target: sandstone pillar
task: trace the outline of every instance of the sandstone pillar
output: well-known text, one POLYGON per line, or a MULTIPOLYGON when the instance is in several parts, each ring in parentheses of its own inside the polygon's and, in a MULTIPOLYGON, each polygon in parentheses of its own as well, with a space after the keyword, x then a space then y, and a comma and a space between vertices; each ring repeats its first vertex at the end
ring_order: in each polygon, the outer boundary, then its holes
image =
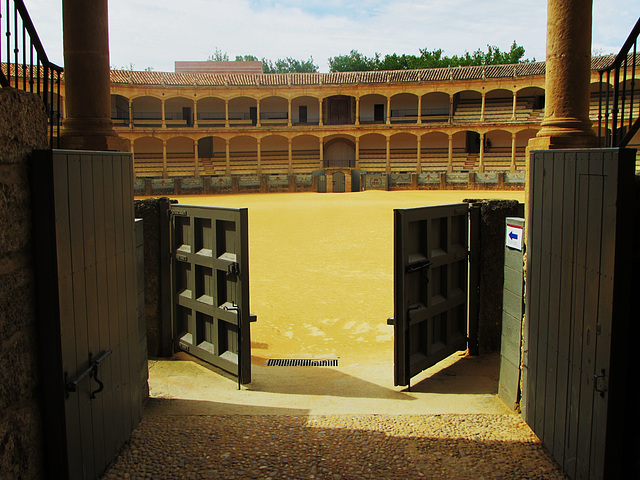
POLYGON ((321 97, 319 100, 319 126, 323 126, 323 100, 321 97))
POLYGON ((513 98, 512 115, 511 120, 514 121, 516 120, 516 116, 517 100, 517 91, 514 91, 513 94, 513 98))
POLYGON ((450 133, 448 136, 448 162, 447 171, 449 172, 453 172, 452 158, 453 150, 453 137, 450 133))
POLYGON ((193 101, 193 121, 192 119, 193 126, 194 128, 198 128, 198 118, 197 101, 195 98, 193 101))
POLYGON ((417 157, 416 172, 421 174, 422 170, 422 160, 421 151, 422 145, 421 147, 422 138, 419 134, 417 137, 417 157))
POLYGON ((548 0, 547 44, 545 90, 545 117, 536 138, 530 140, 528 149, 577 148, 592 147, 596 145, 596 138, 589 119, 589 90, 591 59, 592 0, 548 0))
POLYGON ((358 97, 357 96, 355 100, 356 102, 356 112, 355 125, 358 126, 360 125, 360 98, 358 97))
POLYGON ((292 126, 292 103, 291 99, 288 99, 288 117, 287 126, 290 127, 292 126))
POLYGON ((260 100, 257 100, 256 103, 256 125, 257 127, 261 127, 261 117, 260 100))
POLYGON ((391 98, 389 97, 387 97, 387 103, 386 114, 387 112, 386 119, 386 125, 390 125, 391 123, 391 98))
POLYGON ((386 139, 386 166, 385 170, 387 174, 389 174, 391 170, 391 156, 390 151, 391 137, 388 136, 386 139))
POLYGON ((355 142, 355 168, 359 170, 360 156, 360 137, 356 137, 355 142))
MULTIPOLYGON (((228 176, 231 175, 230 153, 230 141, 229 139, 225 139, 225 144, 226 164, 226 170, 225 174, 228 176)), ((228 120, 228 115, 227 118, 228 120)))
POLYGON ((418 110, 417 115, 418 117, 417 122, 418 124, 422 124, 422 96, 421 93, 418 97, 418 110))
POLYGON ((515 172, 516 170, 516 134, 514 131, 512 134, 511 156, 511 160, 510 171, 515 172))
POLYGON ((485 135, 484 133, 480 133, 480 140, 479 161, 479 172, 484 173, 484 153, 485 135))
POLYGON ((83 0, 63 0, 63 15, 66 118, 62 121, 61 146, 66 149, 103 151, 110 150, 127 151, 128 147, 125 141, 117 136, 112 124, 110 102, 110 78, 108 24, 108 0, 98 0, 90 2, 83 0))
POLYGON ((262 174, 261 155, 261 140, 259 137, 257 140, 257 174, 260 175, 262 174))
POLYGON ((229 123, 229 101, 227 100, 225 100, 225 127, 228 128, 229 128, 230 124, 229 123))
POLYGON ((288 174, 292 176, 293 171, 292 152, 292 138, 288 138, 288 174))
POLYGON ((482 92, 481 103, 481 112, 480 121, 483 122, 485 121, 485 108, 486 96, 485 92, 482 92))

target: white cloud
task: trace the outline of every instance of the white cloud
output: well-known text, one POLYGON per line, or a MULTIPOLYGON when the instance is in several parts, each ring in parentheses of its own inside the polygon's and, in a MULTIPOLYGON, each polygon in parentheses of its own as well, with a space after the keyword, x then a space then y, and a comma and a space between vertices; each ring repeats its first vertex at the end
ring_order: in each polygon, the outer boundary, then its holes
MULTIPOLYGON (((237 55, 250 54, 271 59, 290 57, 306 59, 311 55, 322 71, 328 71, 327 59, 355 49, 369 56, 376 52, 418 54, 420 48, 442 48, 446 55, 460 54, 491 44, 507 50, 514 40, 526 48, 526 56, 544 60, 546 35, 546 2, 538 0, 520 0, 506 4, 487 0, 307 0, 181 0, 109 0, 111 64, 120 67, 133 63, 136 70, 151 66, 157 70, 173 71, 174 60, 204 60, 218 48, 233 57, 237 55)), ((617 52, 635 23, 640 12, 640 0, 594 0, 593 33, 593 47, 607 52, 617 52)), ((62 29, 61 0, 26 0, 27 6, 49 56, 54 62, 62 64, 62 29)))

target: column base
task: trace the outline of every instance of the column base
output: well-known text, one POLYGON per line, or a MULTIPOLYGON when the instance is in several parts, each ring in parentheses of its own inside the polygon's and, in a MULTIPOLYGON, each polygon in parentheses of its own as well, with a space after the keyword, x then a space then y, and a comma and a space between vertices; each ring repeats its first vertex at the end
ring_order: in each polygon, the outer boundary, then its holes
POLYGON ((60 146, 62 149, 75 150, 102 151, 110 151, 129 152, 130 150, 128 141, 124 138, 116 136, 94 135, 66 135, 62 134, 60 138, 60 146))

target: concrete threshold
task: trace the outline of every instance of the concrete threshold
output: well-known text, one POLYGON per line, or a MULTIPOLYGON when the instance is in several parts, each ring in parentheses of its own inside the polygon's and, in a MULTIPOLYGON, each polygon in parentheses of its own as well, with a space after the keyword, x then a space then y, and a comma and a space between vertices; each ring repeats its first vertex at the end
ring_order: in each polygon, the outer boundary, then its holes
POLYGON ((178 353, 170 360, 150 360, 149 365, 150 399, 145 410, 145 415, 341 415, 374 414, 398 415, 413 414, 505 414, 514 413, 497 397, 500 356, 496 353, 464 358, 463 352, 458 352, 415 377, 410 391, 405 387, 393 387, 393 364, 387 361, 340 358, 339 367, 266 367, 263 362, 252 365, 252 382, 238 390, 237 381, 227 374, 184 353, 178 353))

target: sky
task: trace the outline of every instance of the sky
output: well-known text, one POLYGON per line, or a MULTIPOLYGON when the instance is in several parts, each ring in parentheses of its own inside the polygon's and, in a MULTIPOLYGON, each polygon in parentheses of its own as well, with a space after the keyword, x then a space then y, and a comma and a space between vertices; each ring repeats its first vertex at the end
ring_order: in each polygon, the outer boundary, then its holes
MULTIPOLYGON (((459 55, 492 45, 508 51, 514 40, 525 48, 525 58, 544 60, 546 44, 546 1, 540 0, 206 0, 109 0, 110 63, 112 67, 139 70, 174 71, 174 60, 203 61, 218 50, 234 59, 236 55, 251 55, 272 60, 289 57, 306 60, 311 56, 321 72, 329 72, 329 57, 347 54, 354 49, 368 56, 393 53, 419 55, 419 49, 443 49, 445 55, 459 55)), ((596 54, 617 53, 640 16, 640 0, 593 0, 592 50, 596 54)), ((24 0, 51 62, 63 65, 61 0, 24 0)))

